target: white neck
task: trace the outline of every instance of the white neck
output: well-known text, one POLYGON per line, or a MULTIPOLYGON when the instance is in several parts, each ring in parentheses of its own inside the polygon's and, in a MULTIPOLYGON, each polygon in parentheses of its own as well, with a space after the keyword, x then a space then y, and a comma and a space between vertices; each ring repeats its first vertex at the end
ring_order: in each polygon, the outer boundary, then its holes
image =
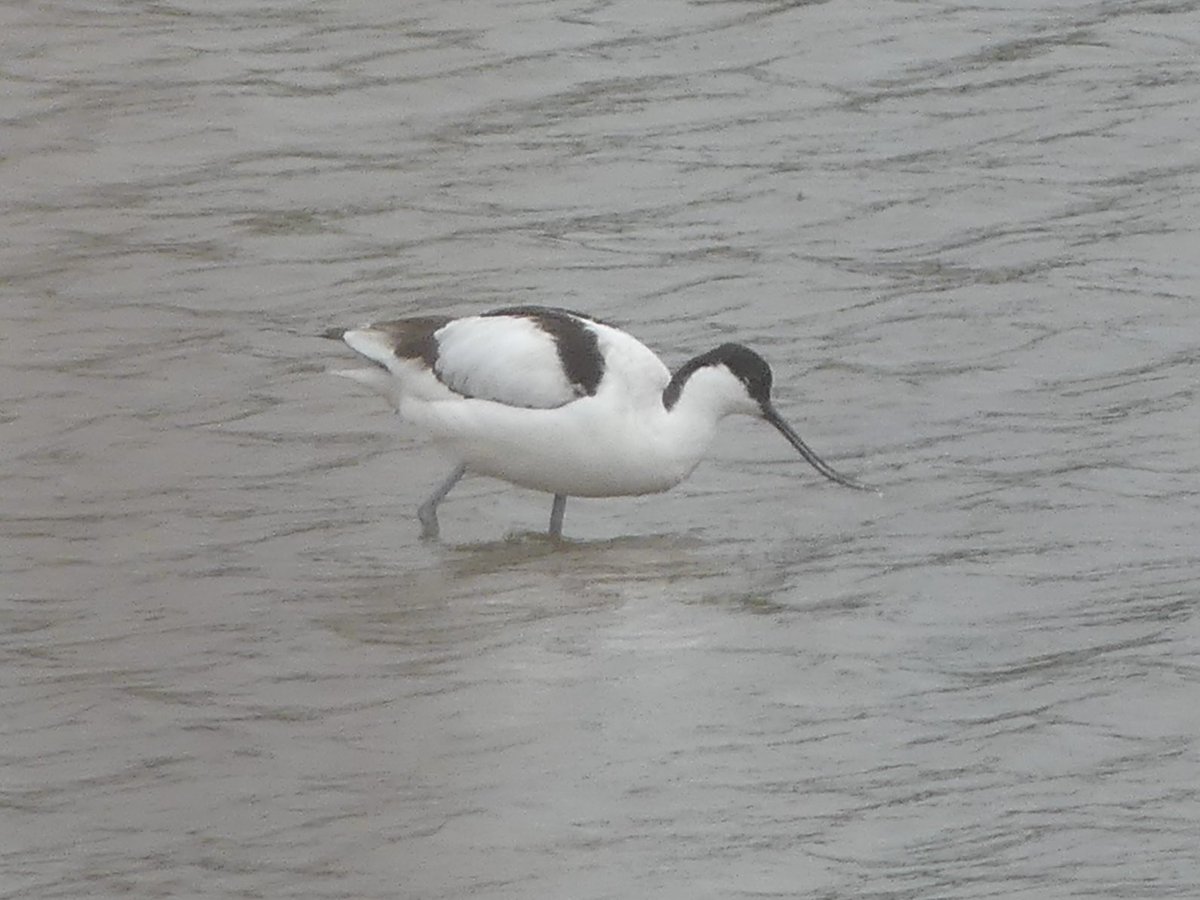
POLYGON ((730 414, 759 414, 758 406, 747 394, 742 383, 723 366, 698 368, 687 380, 671 409, 666 411, 661 426, 665 445, 671 448, 671 455, 677 457, 690 473, 713 440, 719 421, 730 414))

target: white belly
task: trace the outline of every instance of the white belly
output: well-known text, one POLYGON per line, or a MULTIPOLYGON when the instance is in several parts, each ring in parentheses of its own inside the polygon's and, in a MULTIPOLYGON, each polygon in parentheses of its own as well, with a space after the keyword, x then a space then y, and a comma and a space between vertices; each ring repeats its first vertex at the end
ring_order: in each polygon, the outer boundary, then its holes
POLYGON ((608 497, 662 492, 681 482, 694 469, 708 440, 699 435, 672 441, 670 429, 664 428, 666 417, 613 407, 592 396, 556 409, 518 409, 487 401, 461 400, 434 403, 420 401, 402 402, 401 415, 425 429, 472 472, 492 476, 527 488, 572 496, 608 497))

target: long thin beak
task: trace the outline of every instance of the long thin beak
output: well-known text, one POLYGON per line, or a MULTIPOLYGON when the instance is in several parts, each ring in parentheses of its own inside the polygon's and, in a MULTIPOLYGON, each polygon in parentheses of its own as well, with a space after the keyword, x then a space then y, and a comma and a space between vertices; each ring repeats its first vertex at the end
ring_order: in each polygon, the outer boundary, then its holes
POLYGON ((847 487, 862 490, 875 490, 875 489, 841 474, 826 463, 813 451, 806 444, 785 420, 778 413, 771 405, 763 405, 763 417, 783 435, 810 465, 828 479, 847 487))

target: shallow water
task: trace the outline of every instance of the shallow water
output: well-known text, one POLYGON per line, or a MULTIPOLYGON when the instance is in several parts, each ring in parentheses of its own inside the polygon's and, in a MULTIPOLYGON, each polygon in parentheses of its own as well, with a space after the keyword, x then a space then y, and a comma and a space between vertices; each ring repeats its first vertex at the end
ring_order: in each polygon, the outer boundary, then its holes
POLYGON ((844 4, 627 2, 257 4, 230 2, 11 4, 0 10, 4 198, 0 219, 0 539, 2 543, 0 897, 167 896, 360 898, 553 897, 1194 897, 1200 877, 1200 703, 1198 363, 1200 10, 1195 3, 844 4), (509 303, 566 304, 623 324, 674 363, 730 338, 755 346, 775 365, 778 407, 833 466, 883 488, 866 495, 823 482, 765 425, 731 422, 693 479, 662 497, 569 503, 564 548, 541 539, 550 499, 485 480, 464 481, 442 508, 443 544, 420 543, 413 510, 448 467, 369 395, 323 373, 347 357, 317 335, 329 326, 426 311, 469 312, 509 303))

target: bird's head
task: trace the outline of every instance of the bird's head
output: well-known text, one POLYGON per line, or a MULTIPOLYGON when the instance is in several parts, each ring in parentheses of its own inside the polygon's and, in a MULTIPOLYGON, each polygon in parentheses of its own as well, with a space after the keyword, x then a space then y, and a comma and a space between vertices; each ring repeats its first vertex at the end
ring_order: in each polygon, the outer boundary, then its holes
POLYGON ((675 373, 663 394, 663 405, 669 411, 673 409, 685 392, 704 401, 718 418, 732 414, 745 414, 762 418, 778 430, 811 466, 828 479, 848 487, 867 490, 871 488, 837 472, 812 451, 776 410, 771 399, 773 376, 770 366, 758 353, 740 344, 727 343, 685 362, 675 373))

